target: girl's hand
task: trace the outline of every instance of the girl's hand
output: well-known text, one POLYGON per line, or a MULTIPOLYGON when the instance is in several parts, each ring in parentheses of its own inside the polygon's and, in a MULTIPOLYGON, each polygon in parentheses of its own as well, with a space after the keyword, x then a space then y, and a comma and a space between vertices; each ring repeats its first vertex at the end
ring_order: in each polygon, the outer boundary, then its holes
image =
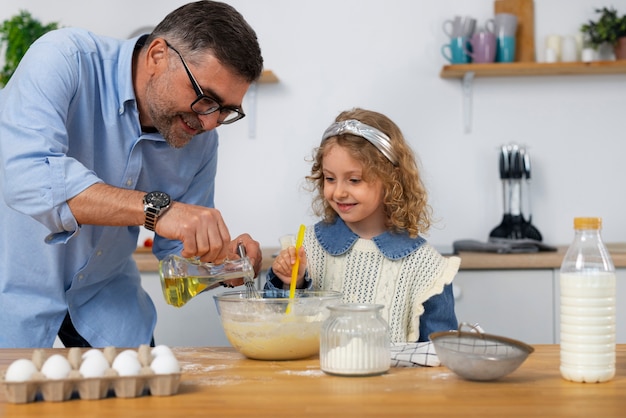
MULTIPOLYGON (((296 261, 296 250, 294 246, 292 246, 286 249, 281 250, 275 259, 272 264, 272 269, 275 275, 286 285, 290 285, 291 281, 292 269, 296 261)), ((304 247, 300 247, 299 255, 300 259, 297 280, 296 287, 302 287, 304 284, 304 277, 307 266, 306 252, 304 247)))

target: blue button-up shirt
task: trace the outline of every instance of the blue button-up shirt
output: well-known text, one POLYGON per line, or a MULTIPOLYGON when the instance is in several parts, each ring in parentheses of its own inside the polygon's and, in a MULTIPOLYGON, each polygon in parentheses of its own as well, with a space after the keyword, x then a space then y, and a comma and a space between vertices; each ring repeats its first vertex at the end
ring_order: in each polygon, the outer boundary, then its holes
MULTIPOLYGON (((122 227, 78 225, 66 201, 96 183, 103 182, 117 187, 146 191, 159 190, 169 193, 174 200, 213 207, 218 140, 216 131, 197 136, 183 149, 170 148, 160 134, 142 134, 132 80, 132 59, 138 38, 125 41, 101 37, 80 29, 63 29, 48 33, 33 44, 8 84, 0 93, 0 181, 3 198, 0 202, 0 347, 51 347, 68 308, 77 331, 94 346, 135 346, 150 342, 156 321, 155 306, 141 286, 140 275, 132 257, 139 231, 139 226, 122 227)), ((156 236, 153 250, 157 257, 180 251, 181 243, 156 236)))

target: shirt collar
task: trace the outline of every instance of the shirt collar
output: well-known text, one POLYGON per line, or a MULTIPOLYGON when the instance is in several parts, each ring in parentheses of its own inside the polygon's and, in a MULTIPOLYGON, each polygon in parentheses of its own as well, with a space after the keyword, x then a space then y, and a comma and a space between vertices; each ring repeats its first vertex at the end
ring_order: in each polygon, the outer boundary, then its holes
POLYGON ((118 71, 119 101, 120 105, 119 110, 120 114, 126 110, 124 104, 129 101, 135 101, 136 97, 134 89, 132 74, 133 58, 135 50, 140 47, 139 42, 144 41, 143 37, 137 37, 132 39, 124 41, 119 52, 118 71))
MULTIPOLYGON (((341 218, 338 217, 333 223, 327 223, 323 221, 316 224, 314 229, 317 240, 325 251, 334 256, 342 255, 350 249, 359 238, 359 236, 353 232, 349 228, 341 218)), ((421 237, 411 238, 406 232, 396 233, 385 231, 385 232, 371 239, 384 256, 390 259, 395 260, 400 259, 412 253, 424 244, 427 241, 421 237)))

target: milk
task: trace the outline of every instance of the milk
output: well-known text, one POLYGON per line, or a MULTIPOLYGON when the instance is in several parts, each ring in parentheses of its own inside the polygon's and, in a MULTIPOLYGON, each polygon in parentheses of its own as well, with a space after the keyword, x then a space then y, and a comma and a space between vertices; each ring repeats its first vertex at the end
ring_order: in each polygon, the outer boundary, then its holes
POLYGON ((592 272, 578 273, 560 273, 561 306, 560 321, 561 326, 560 337, 561 361, 560 372, 565 379, 577 382, 603 382, 612 379, 615 374, 615 298, 616 280, 614 272, 600 272, 596 273, 592 272))

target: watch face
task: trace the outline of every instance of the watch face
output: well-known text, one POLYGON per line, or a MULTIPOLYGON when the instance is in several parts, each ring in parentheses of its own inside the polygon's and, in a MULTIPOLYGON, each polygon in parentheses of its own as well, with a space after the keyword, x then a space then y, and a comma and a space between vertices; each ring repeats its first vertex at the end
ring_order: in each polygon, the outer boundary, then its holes
POLYGON ((162 208, 168 206, 170 203, 170 199, 169 195, 163 192, 155 191, 150 193, 146 195, 146 202, 156 207, 162 208))

